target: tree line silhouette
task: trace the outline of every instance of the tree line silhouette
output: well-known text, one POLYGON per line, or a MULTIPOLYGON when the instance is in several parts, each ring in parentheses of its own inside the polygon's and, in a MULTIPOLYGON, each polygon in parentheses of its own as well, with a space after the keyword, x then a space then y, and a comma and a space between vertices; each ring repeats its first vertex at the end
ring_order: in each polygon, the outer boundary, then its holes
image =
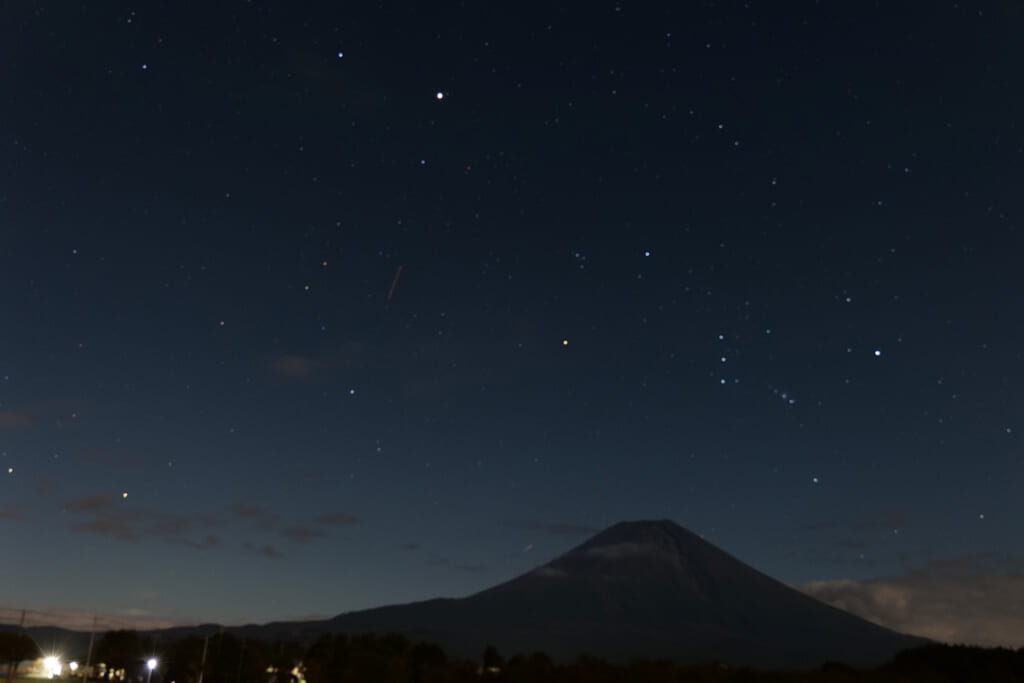
MULTIPOLYGON (((731 667, 714 662, 700 665, 681 665, 668 661, 635 660, 629 664, 619 664, 585 654, 572 663, 557 663, 546 653, 517 654, 506 659, 494 645, 488 646, 477 661, 451 658, 435 643, 415 642, 400 634, 325 634, 311 644, 283 641, 269 642, 222 632, 207 637, 193 636, 158 641, 134 630, 107 631, 97 642, 91 661, 106 664, 106 671, 124 670, 125 681, 146 681, 145 660, 156 655, 160 663, 152 675, 152 683, 361 683, 640 683, 1005 683, 1024 682, 1024 647, 1018 650, 942 645, 930 645, 901 652, 883 666, 869 670, 857 670, 838 662, 829 662, 812 671, 768 671, 731 667)), ((39 648, 26 635, 0 631, 0 661, 9 664, 39 655, 39 648)))

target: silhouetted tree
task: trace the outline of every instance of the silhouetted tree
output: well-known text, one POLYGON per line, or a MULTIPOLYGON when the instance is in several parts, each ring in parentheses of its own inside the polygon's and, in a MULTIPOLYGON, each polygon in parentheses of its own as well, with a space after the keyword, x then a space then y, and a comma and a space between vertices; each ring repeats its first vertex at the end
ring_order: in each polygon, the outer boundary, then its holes
POLYGON ((437 643, 418 642, 413 646, 410 654, 413 661, 417 665, 429 668, 439 668, 444 666, 447 662, 447 656, 442 648, 437 643))
POLYGON ((492 644, 488 644, 482 656, 482 664, 484 669, 499 668, 504 665, 504 659, 496 646, 492 644))
POLYGON ((505 680, 511 683, 556 683, 561 680, 558 676, 559 672, 553 660, 546 652, 535 652, 531 654, 519 653, 508 659, 504 668, 505 680))
MULTIPOLYGON (((204 683, 270 683, 267 667, 275 663, 283 668, 302 660, 308 683, 557 683, 833 683, 1024 683, 1024 650, 935 645, 900 653, 889 663, 874 670, 858 670, 838 662, 829 662, 814 670, 793 672, 730 667, 716 663, 681 666, 669 661, 634 660, 627 666, 584 655, 571 665, 557 665, 547 653, 517 654, 506 662, 493 644, 488 646, 483 661, 488 666, 499 666, 501 671, 480 676, 478 662, 449 659, 438 645, 420 642, 413 644, 403 635, 323 636, 306 648, 290 642, 271 643, 221 634, 210 638, 204 683)), ((195 636, 161 644, 161 678, 179 683, 196 683, 203 640, 195 636)), ((115 666, 127 667, 135 677, 145 678, 142 660, 151 653, 150 644, 133 632, 112 632, 98 650, 115 666), (120 658, 110 654, 116 651, 124 653, 120 658)), ((34 642, 32 652, 18 654, 18 660, 40 656, 34 642)), ((0 634, 0 657, 4 657, 3 642, 10 643, 11 634, 0 634)))
POLYGON ((210 638, 204 675, 204 683, 262 683, 267 677, 267 668, 276 655, 276 650, 262 641, 250 638, 243 639, 229 633, 222 632, 210 638))
POLYGON ((624 678, 621 673, 621 669, 608 661, 588 654, 584 654, 579 657, 572 668, 577 674, 576 680, 590 682, 606 682, 624 678))
POLYGON ((306 648, 295 642, 279 642, 270 646, 267 652, 269 656, 269 666, 275 670, 276 674, 272 679, 278 683, 290 683, 296 679, 292 672, 298 665, 302 663, 306 648))
POLYGON ((326 683, 339 678, 334 670, 335 650, 335 637, 330 634, 323 634, 307 649, 303 660, 305 668, 305 677, 308 683, 326 683))
POLYGON ((419 642, 411 647, 408 655, 411 671, 411 683, 419 683, 436 678, 439 672, 444 669, 447 664, 447 656, 439 645, 433 643, 419 642))
POLYGON ((105 633, 96 645, 94 656, 95 661, 105 664, 108 668, 113 670, 124 669, 134 675, 142 660, 144 653, 144 641, 138 632, 133 630, 116 630, 105 633))
POLYGON ((340 681, 373 680, 382 683, 405 683, 412 678, 409 656, 411 649, 411 642, 402 634, 390 633, 380 636, 372 633, 353 636, 345 653, 345 664, 340 681))
POLYGON ((204 638, 195 635, 171 641, 165 644, 162 649, 161 659, 161 670, 167 680, 174 681, 178 683, 195 683, 198 679, 202 666, 202 656, 204 645, 204 638))
POLYGON ((1021 652, 1002 648, 986 648, 958 645, 953 646, 934 644, 901 652, 881 670, 909 680, 928 680, 940 683, 947 681, 978 683, 984 682, 1024 681, 1024 657, 1021 652))
POLYGON ((7 679, 10 683, 16 675, 20 662, 30 659, 37 659, 42 656, 39 646, 31 637, 22 633, 10 632, 0 632, 0 660, 8 665, 7 679))

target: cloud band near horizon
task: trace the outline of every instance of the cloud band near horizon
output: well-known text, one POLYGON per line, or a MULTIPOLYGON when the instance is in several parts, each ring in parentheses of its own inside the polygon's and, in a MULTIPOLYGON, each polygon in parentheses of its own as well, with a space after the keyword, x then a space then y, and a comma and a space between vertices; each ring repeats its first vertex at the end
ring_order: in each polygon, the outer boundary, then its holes
POLYGON ((901 576, 882 577, 859 581, 845 579, 816 581, 798 587, 803 592, 834 607, 847 611, 890 629, 947 643, 1018 649, 1024 646, 1024 559, 991 553, 986 553, 933 562, 918 570, 912 570, 901 576))

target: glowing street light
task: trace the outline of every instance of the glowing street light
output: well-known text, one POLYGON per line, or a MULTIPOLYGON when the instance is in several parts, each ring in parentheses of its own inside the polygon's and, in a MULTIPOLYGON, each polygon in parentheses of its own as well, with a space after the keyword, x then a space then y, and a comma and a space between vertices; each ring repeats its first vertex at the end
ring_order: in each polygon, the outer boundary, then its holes
POLYGON ((151 678, 153 670, 157 667, 157 658, 149 658, 146 663, 148 671, 147 674, 147 683, 150 683, 151 678))
POLYGON ((44 658, 43 664, 48 678, 52 678, 60 675, 62 668, 58 657, 50 655, 44 658))

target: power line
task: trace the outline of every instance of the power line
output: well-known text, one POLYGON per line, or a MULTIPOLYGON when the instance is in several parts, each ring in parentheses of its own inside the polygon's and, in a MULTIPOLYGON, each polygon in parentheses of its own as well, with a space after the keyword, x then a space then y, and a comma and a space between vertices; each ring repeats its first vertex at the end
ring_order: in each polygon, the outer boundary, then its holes
POLYGON ((101 614, 86 611, 38 610, 7 606, 0 606, 0 625, 13 627, 19 624, 26 628, 37 627, 55 627, 75 631, 104 631, 125 629, 130 630, 151 630, 164 628, 174 625, 171 620, 155 618, 140 618, 134 619, 101 614))

